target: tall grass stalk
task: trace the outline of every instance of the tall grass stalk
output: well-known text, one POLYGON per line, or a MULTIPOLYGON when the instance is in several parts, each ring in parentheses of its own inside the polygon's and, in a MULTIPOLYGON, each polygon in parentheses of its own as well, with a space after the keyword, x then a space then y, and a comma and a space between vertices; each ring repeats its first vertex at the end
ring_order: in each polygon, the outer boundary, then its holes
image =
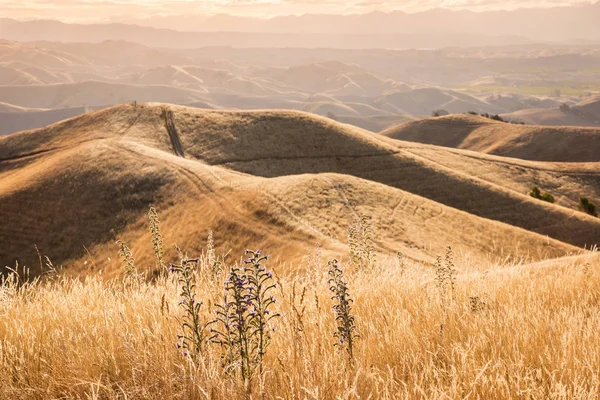
MULTIPOLYGON (((592 253, 580 259, 567 259, 534 265, 464 266, 455 269, 454 302, 440 308, 438 288, 434 284, 435 270, 406 258, 406 271, 402 274, 395 258, 379 261, 372 270, 344 270, 343 280, 352 291, 352 315, 360 316, 360 346, 353 346, 354 368, 347 368, 348 362, 331 343, 332 327, 337 326, 336 314, 328 311, 331 294, 314 283, 325 281, 326 271, 319 277, 304 273, 300 264, 294 272, 280 275, 275 293, 287 295, 275 304, 281 317, 276 320, 277 334, 273 334, 263 357, 263 375, 246 391, 239 383, 240 369, 222 370, 221 346, 208 344, 193 364, 174 344, 186 311, 180 304, 182 287, 177 279, 163 279, 126 288, 119 282, 92 275, 83 280, 63 277, 29 283, 14 272, 5 274, 0 285, 0 399, 217 399, 239 399, 247 392, 251 398, 294 399, 463 399, 600 399, 600 374, 597 368, 600 358, 596 327, 600 326, 600 255, 592 253), (449 321, 439 335, 439 321, 449 321), (472 300, 474 293, 482 294, 479 300, 472 300)), ((195 289, 195 299, 213 299, 215 287, 200 284, 195 289)), ((199 308, 199 323, 215 318, 209 305, 199 308)), ((209 264, 197 266, 202 272, 209 264)))
POLYGON ((157 211, 154 207, 149 208, 148 216, 150 225, 150 229, 152 240, 152 244, 154 252, 155 257, 155 261, 156 267, 159 272, 163 274, 166 272, 166 265, 164 259, 163 239, 160 228, 160 222, 159 217, 157 211))

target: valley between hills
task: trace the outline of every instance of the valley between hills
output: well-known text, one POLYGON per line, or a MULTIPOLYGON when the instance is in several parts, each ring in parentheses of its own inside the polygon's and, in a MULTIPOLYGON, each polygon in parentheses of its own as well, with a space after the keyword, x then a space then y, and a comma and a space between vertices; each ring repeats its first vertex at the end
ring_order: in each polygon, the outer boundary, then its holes
POLYGON ((402 125, 380 135, 322 117, 295 111, 217 111, 154 103, 129 103, 95 111, 39 129, 13 134, 0 139, 0 218, 2 222, 0 264, 38 266, 36 249, 72 274, 88 274, 87 267, 112 275, 120 270, 113 243, 119 238, 128 242, 141 265, 152 265, 151 239, 145 220, 150 205, 160 210, 165 239, 193 254, 211 229, 221 250, 238 254, 250 244, 267 247, 284 263, 297 263, 318 244, 328 257, 347 253, 347 228, 359 216, 371 217, 377 250, 382 254, 402 253, 412 260, 431 264, 448 244, 475 264, 511 260, 533 262, 579 254, 600 244, 600 219, 578 210, 579 196, 600 197, 600 159, 596 150, 600 137, 593 129, 540 128, 484 121, 472 116, 441 117, 402 125), (555 205, 529 197, 529 189, 534 184, 556 196, 555 205), (422 132, 434 132, 441 125, 435 142, 422 132), (83 262, 93 254, 94 265, 83 262), (493 137, 495 131, 501 131, 502 140, 493 137), (553 148, 557 136, 564 141, 553 148))

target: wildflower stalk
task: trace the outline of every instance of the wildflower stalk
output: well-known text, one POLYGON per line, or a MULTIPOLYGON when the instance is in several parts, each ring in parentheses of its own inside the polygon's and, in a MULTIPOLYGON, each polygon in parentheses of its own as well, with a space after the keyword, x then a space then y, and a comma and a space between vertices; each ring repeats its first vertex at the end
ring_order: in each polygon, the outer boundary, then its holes
POLYGON ((447 278, 451 293, 451 298, 454 298, 455 287, 456 283, 456 271, 453 260, 453 252, 451 246, 447 246, 446 250, 445 259, 445 265, 447 278))
POLYGON ((206 259, 207 263, 210 268, 210 272, 213 278, 221 277, 222 269, 222 263, 218 260, 216 255, 215 250, 213 235, 213 231, 212 230, 208 232, 207 243, 206 250, 207 248, 206 259))
POLYGON ((329 289, 334 295, 330 298, 335 301, 333 309, 336 316, 337 328, 334 335, 338 340, 334 345, 340 347, 344 347, 347 352, 351 365, 354 359, 353 353, 354 349, 354 340, 358 337, 356 330, 355 318, 352 312, 351 304, 353 301, 350 295, 347 283, 344 279, 344 274, 342 269, 340 268, 338 259, 328 262, 329 269, 328 273, 330 277, 328 281, 329 289))
POLYGON ((180 292, 181 299, 179 305, 183 308, 184 312, 182 327, 183 332, 178 337, 178 348, 184 349, 184 355, 188 355, 195 357, 201 353, 206 339, 205 332, 209 323, 201 323, 200 312, 203 302, 196 299, 196 278, 195 273, 200 259, 190 259, 182 256, 180 251, 180 263, 177 265, 172 265, 171 269, 178 274, 178 281, 181 287, 180 292))
POLYGON ((125 278, 130 281, 137 281, 139 278, 133 255, 130 249, 124 241, 118 240, 117 245, 119 246, 118 255, 121 257, 123 264, 125 278))
POLYGON ((402 252, 398 251, 397 253, 396 251, 396 256, 398 264, 398 265, 401 275, 404 275, 406 271, 406 266, 405 264, 406 258, 404 254, 402 252))
POLYGON ((244 267, 232 266, 229 272, 229 276, 224 285, 224 292, 223 303, 217 306, 216 312, 215 329, 210 329, 213 333, 212 341, 221 345, 223 352, 223 363, 226 371, 239 367, 242 379, 246 381, 251 378, 256 368, 262 373, 264 356, 271 339, 269 324, 272 319, 278 316, 270 309, 277 299, 269 293, 275 286, 272 275, 261 263, 267 260, 267 256, 261 256, 260 250, 254 251, 246 250, 249 257, 244 263, 244 267))
POLYGON ((224 350, 224 366, 226 370, 233 369, 237 364, 239 366, 243 380, 249 378, 250 364, 249 349, 250 331, 248 315, 248 310, 251 305, 251 300, 247 285, 247 278, 244 269, 234 266, 230 270, 228 279, 224 285, 224 295, 223 304, 217 306, 215 323, 220 323, 221 326, 213 331, 212 341, 221 345, 224 350))
POLYGON ((444 258, 444 262, 442 262, 442 257, 438 256, 434 265, 435 273, 435 281, 441 296, 443 299, 448 295, 448 291, 450 291, 450 298, 453 299, 456 285, 456 274, 457 272, 453 260, 453 253, 452 249, 449 245, 446 249, 446 253, 444 258))
POLYGON ((247 250, 246 253, 250 255, 248 259, 244 261, 248 281, 250 298, 253 308, 250 315, 251 336, 256 338, 252 351, 256 357, 255 361, 258 365, 262 374, 263 370, 263 360, 266 349, 270 343, 271 339, 270 333, 267 326, 270 320, 280 315, 271 313, 270 307, 276 302, 274 296, 269 295, 269 292, 276 287, 271 272, 267 271, 265 267, 260 264, 268 259, 267 255, 261 256, 260 250, 254 251, 247 250))
POLYGON ((164 255, 162 233, 161 235, 159 217, 157 211, 154 207, 151 207, 148 213, 149 220, 150 224, 150 229, 152 237, 152 243, 155 256, 155 261, 158 271, 164 272, 166 269, 164 261, 164 255))

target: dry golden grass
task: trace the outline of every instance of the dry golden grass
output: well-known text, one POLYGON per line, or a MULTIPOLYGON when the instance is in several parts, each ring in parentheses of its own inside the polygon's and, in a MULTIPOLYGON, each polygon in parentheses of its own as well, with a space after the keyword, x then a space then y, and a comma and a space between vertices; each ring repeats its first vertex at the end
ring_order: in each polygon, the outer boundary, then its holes
MULTIPOLYGON (((600 321, 600 259, 581 248, 599 241, 600 220, 568 208, 568 198, 581 189, 599 190, 598 173, 592 165, 527 162, 392 140, 324 119, 293 112, 213 112, 161 105, 122 105, 41 129, 0 139, 0 243, 0 260, 12 265, 17 254, 33 269, 39 262, 33 244, 64 268, 63 272, 29 284, 8 279, 0 289, 0 399, 80 398, 85 399, 209 399, 494 398, 597 398, 600 394, 600 353, 594 333, 600 321), (149 203, 159 208, 166 260, 175 260, 174 243, 194 255, 205 254, 204 242, 210 228, 214 230, 218 253, 234 250, 225 263, 235 263, 242 250, 250 245, 269 249, 280 260, 269 263, 277 274, 278 317, 273 342, 266 353, 264 373, 247 385, 222 371, 219 348, 212 345, 193 363, 176 346, 182 318, 180 291, 173 276, 125 286, 114 240, 123 239, 132 251, 139 269, 153 273, 153 253, 146 215, 149 203), (373 268, 358 270, 345 263, 359 335, 353 364, 333 345, 335 325, 325 263, 333 257, 348 254, 347 225, 360 214, 372 217, 378 262, 373 268), (447 243, 453 245, 458 273, 454 295, 440 295, 431 263, 447 243), (534 179, 555 183, 559 206, 530 199, 523 189, 534 179), (171 109, 184 156, 175 155, 162 115, 164 109, 171 109), (405 268, 388 256, 400 250, 408 257, 405 268), (521 264, 515 261, 522 257, 537 264, 521 264)), ((214 319, 215 303, 221 300, 224 277, 212 277, 204 260, 197 274, 202 320, 214 319)))
MULTIPOLYGON (((247 390, 235 377, 222 373, 218 348, 212 344, 195 365, 175 347, 180 327, 181 312, 177 287, 172 278, 128 289, 119 281, 103 281, 101 277, 91 275, 83 281, 59 277, 40 283, 19 286, 7 283, 0 288, 0 398, 5 399, 42 399, 65 398, 92 399, 234 399, 238 398, 295 399, 400 399, 405 398, 450 399, 591 399, 600 397, 600 349, 597 345, 597 328, 600 323, 600 258, 593 254, 542 265, 495 266, 472 268, 457 263, 458 274, 454 296, 443 299, 434 283, 432 268, 409 262, 404 272, 394 260, 382 260, 370 271, 355 271, 346 265, 360 339, 356 342, 354 365, 349 364, 344 353, 332 346, 335 326, 326 276, 325 260, 312 253, 296 270, 304 272, 281 275, 276 295, 281 316, 275 323, 274 341, 267 351, 264 375, 255 377, 247 390), (480 305, 472 311, 473 301, 480 305)), ((203 299, 202 318, 209 321, 223 283, 200 273, 198 298, 203 299)))
POLYGON ((569 162, 600 162, 600 128, 541 126, 511 124, 492 120, 487 118, 465 114, 459 114, 408 122, 393 128, 383 131, 382 135, 396 139, 476 151, 507 157, 512 157, 527 160, 569 162))
POLYGON ((210 111, 159 104, 125 104, 74 118, 39 130, 22 132, 0 139, 0 218, 4 226, 0 233, 0 266, 14 266, 16 261, 34 269, 38 262, 34 246, 72 274, 112 273, 118 269, 112 246, 116 239, 125 239, 144 266, 151 264, 145 215, 148 205, 156 206, 165 220, 165 237, 192 252, 199 251, 197 237, 206 237, 209 229, 216 230, 220 248, 238 253, 250 244, 266 247, 294 266, 312 245, 320 242, 327 257, 347 253, 346 228, 356 214, 371 215, 378 234, 377 250, 386 253, 401 251, 413 260, 431 263, 447 243, 453 246, 459 254, 469 254, 473 262, 488 263, 507 258, 535 261, 573 254, 600 243, 600 220, 575 210, 583 193, 593 199, 600 195, 600 173, 593 163, 543 163, 518 160, 394 140, 306 113, 267 111, 210 111), (184 157, 175 155, 162 111, 171 110, 184 157), (530 198, 527 194, 533 183, 557 197, 556 206, 530 198))
POLYGON ((600 124, 600 119, 589 116, 579 114, 572 112, 564 112, 557 108, 553 109, 541 108, 536 108, 532 109, 526 109, 500 115, 502 118, 509 121, 522 122, 529 125, 556 126, 569 126, 573 127, 577 126, 586 127, 598 127, 600 124))
POLYGON ((563 111, 559 109, 527 109, 501 115, 506 120, 522 122, 533 125, 558 126, 581 126, 596 127, 600 126, 600 96, 592 96, 577 104, 570 106, 569 110, 563 111))

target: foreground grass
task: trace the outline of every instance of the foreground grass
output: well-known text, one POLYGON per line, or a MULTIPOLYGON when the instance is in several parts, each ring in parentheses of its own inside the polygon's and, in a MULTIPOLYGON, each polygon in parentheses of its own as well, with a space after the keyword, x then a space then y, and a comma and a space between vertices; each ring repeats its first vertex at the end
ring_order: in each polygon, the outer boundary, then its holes
MULTIPOLYGON (((600 394, 600 348, 596 332, 600 322, 600 274, 595 271, 600 265, 596 256, 589 264, 502 268, 484 272, 462 272, 459 264, 454 296, 441 296, 435 282, 432 268, 408 264, 404 272, 394 260, 380 262, 369 271, 356 271, 344 265, 352 296, 359 338, 355 343, 354 362, 349 364, 346 353, 333 346, 335 325, 325 266, 317 258, 298 267, 299 275, 280 277, 276 294, 281 317, 276 320, 273 341, 265 357, 265 371, 245 389, 238 377, 222 372, 219 348, 213 345, 194 363, 176 347, 182 313, 176 280, 172 276, 150 284, 128 285, 91 276, 84 281, 59 278, 36 284, 18 285, 8 282, 0 288, 0 397, 4 399, 54 398, 111 399, 209 399, 262 398, 274 399, 435 398, 531 398, 598 398, 600 394)), ((214 305, 222 291, 222 280, 200 273, 198 297, 203 300, 202 317, 207 320, 214 318, 214 305)))

